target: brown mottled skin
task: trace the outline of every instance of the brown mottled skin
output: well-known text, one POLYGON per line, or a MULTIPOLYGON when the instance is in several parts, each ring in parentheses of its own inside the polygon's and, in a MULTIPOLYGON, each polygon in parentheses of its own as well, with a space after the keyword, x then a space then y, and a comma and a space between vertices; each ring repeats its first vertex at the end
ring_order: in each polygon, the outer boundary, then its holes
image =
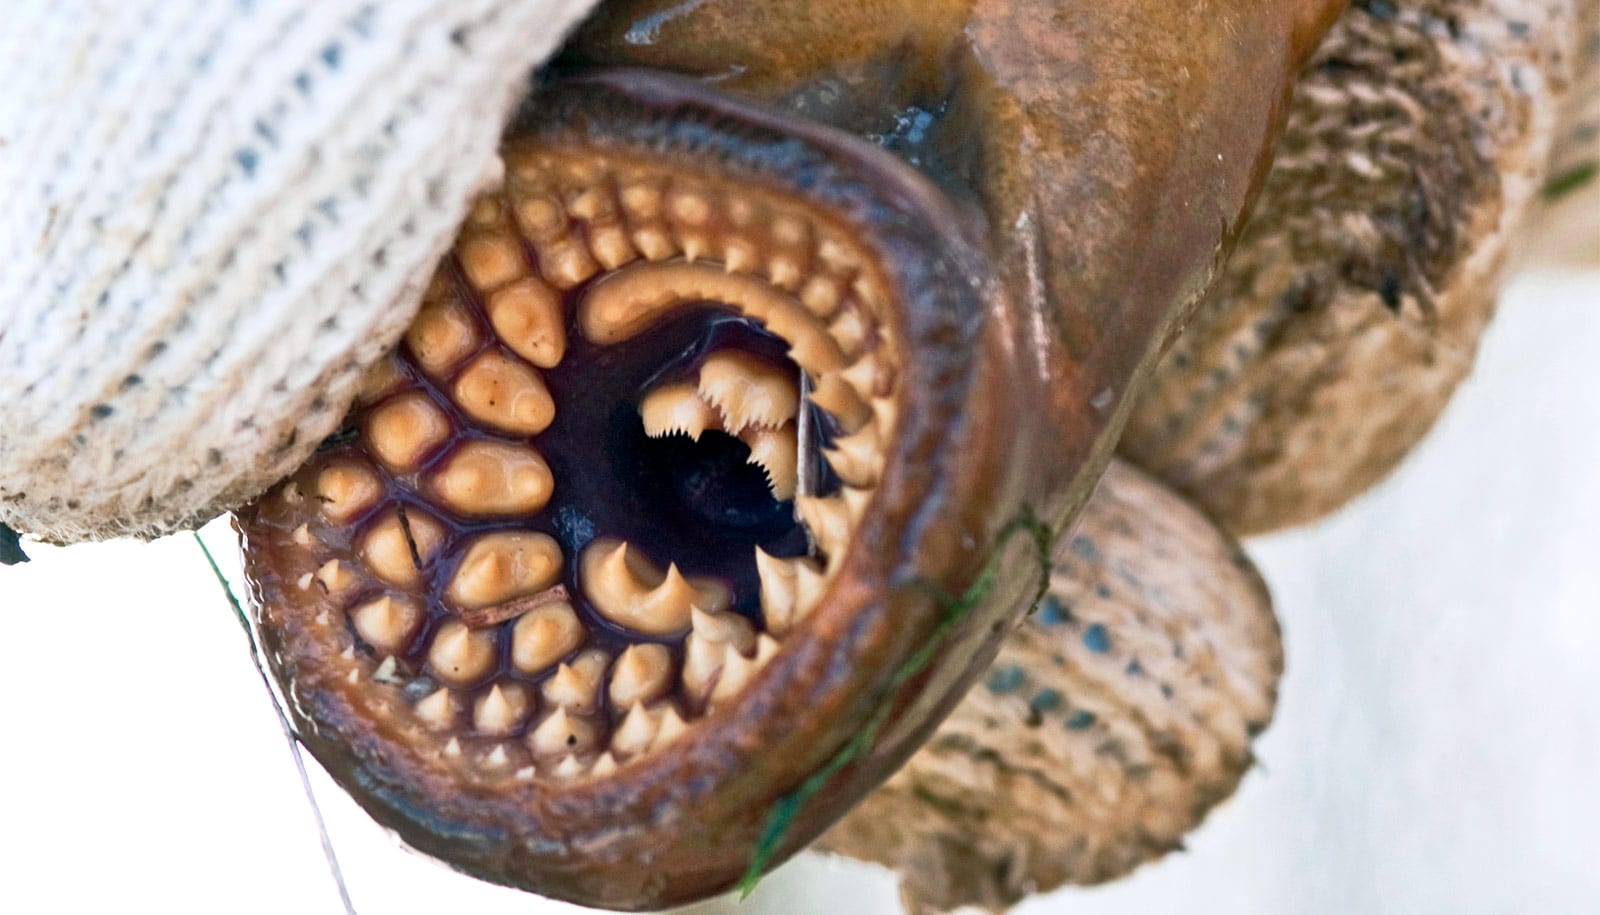
MULTIPOLYGON (((591 905, 640 910, 688 902, 727 889, 745 872, 771 810, 887 709, 892 712, 868 747, 797 808, 771 865, 804 847, 912 754, 993 658, 1002 639, 1038 595, 1047 568, 1044 538, 1063 531, 1094 489, 1139 384, 1232 243, 1264 170, 1296 70, 1343 2, 1075 3, 1005 0, 953 3, 708 0, 698 5, 659 2, 611 3, 579 39, 564 66, 635 65, 705 77, 722 89, 777 106, 777 115, 743 108, 704 89, 635 72, 589 82, 595 113, 614 106, 654 109, 663 125, 690 109, 799 138, 876 176, 876 187, 927 215, 947 264, 968 265, 969 312, 901 285, 907 360, 897 432, 882 485, 821 605, 748 690, 667 752, 613 777, 556 788, 534 784, 510 800, 440 782, 406 783, 404 767, 348 721, 348 708, 313 709, 334 733, 309 726, 306 740, 376 816, 414 844, 480 877, 591 905), (908 168, 818 123, 870 136, 926 110, 927 129, 894 149, 920 166, 945 195, 908 168), (896 680, 931 643, 933 653, 916 677, 896 680), (1035 519, 1037 538, 1013 523, 1035 519)), ((268 544, 253 561, 269 610, 281 579, 268 544)))

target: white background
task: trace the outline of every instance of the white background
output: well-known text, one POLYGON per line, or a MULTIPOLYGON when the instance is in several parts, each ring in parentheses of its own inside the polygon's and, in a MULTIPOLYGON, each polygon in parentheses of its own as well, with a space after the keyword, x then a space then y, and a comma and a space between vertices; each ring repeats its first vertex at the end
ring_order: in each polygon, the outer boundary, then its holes
MULTIPOLYGON (((1249 544, 1273 588, 1288 637, 1289 667, 1277 722, 1258 747, 1262 765, 1178 854, 1108 888, 1063 891, 1028 903, 1023 913, 1236 915, 1404 913, 1588 915, 1600 911, 1600 275, 1542 274, 1514 284, 1484 345, 1480 366, 1427 444, 1383 487, 1321 526, 1249 544)), ((235 623, 195 544, 186 536, 148 545, 116 543, 61 550, 33 546, 34 563, 0 572, 0 913, 112 911, 335 913, 341 909, 287 751, 235 623)), ((578 910, 474 882, 399 849, 317 772, 312 772, 353 897, 361 913, 540 913, 578 910)), ((741 913, 889 913, 897 910, 893 880, 866 866, 807 856, 771 875, 741 913)), ((213 525, 206 537, 230 564, 233 547, 225 526, 213 525)), ((714 901, 699 912, 733 912, 732 903, 714 901)))

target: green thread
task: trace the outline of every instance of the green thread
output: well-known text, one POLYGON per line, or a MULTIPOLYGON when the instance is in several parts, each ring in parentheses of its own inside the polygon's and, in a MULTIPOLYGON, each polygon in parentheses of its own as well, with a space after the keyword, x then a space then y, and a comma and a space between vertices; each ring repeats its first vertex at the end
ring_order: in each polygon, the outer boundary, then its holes
POLYGON ((1583 186, 1595 178, 1600 171, 1600 161, 1591 159, 1580 163, 1548 179, 1540 192, 1546 201, 1554 201, 1583 186))
MULTIPOLYGON (((931 636, 894 674, 885 694, 892 696, 906 683, 924 670, 942 641, 992 590, 998 578, 998 568, 1010 539, 1019 532, 1027 532, 1035 542, 1040 562, 1040 580, 1030 606, 1037 604, 1047 591, 1053 536, 1047 527, 1036 519, 1030 509, 1024 509, 1023 513, 1006 524, 997 536, 984 568, 970 587, 960 596, 951 595, 931 583, 921 583, 943 607, 943 612, 931 636)), ((799 809, 827 785, 837 774, 858 758, 874 741, 893 706, 886 701, 874 713, 867 723, 819 769, 792 791, 778 799, 769 815, 747 869, 737 886, 741 899, 747 898, 760 881, 799 809)))

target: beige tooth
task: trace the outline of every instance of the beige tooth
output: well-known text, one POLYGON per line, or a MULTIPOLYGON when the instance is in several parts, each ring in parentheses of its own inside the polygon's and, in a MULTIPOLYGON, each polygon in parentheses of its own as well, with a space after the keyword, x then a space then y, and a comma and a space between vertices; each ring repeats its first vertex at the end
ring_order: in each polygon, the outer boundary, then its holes
POLYGON ((559 364, 564 356, 566 345, 566 336, 561 294, 536 278, 528 278, 497 291, 487 298, 485 308, 491 324, 499 338, 518 355, 541 368, 551 368, 559 364))
POLYGON ((847 484, 858 487, 873 487, 880 481, 882 469, 882 449, 877 439, 876 425, 869 423, 853 434, 835 439, 831 448, 824 449, 824 455, 835 473, 847 484))
POLYGON ((292 508, 297 507, 303 502, 304 496, 298 483, 291 480, 283 485, 279 491, 280 499, 284 505, 292 508))
POLYGON ((538 607, 524 614, 513 626, 511 660, 514 667, 523 673, 532 674, 543 671, 576 648, 584 636, 584 628, 571 605, 563 601, 538 607))
POLYGON ((621 188, 620 198, 623 208, 630 218, 638 220, 654 219, 661 214, 662 194, 659 188, 645 183, 634 183, 621 188))
POLYGON ((785 253, 779 253, 769 259, 768 268, 768 279, 775 286, 792 292, 798 289, 803 273, 802 265, 793 255, 785 253))
POLYGON ((819 408, 832 415, 847 434, 855 433, 872 419, 872 410, 836 372, 821 376, 815 389, 811 392, 810 399, 819 408))
POLYGON ((641 704, 632 705, 611 738, 611 750, 623 758, 630 758, 644 752, 649 748, 657 733, 659 726, 655 716, 641 704))
POLYGON ((684 259, 691 264, 703 257, 710 249, 709 237, 702 233, 680 233, 680 246, 683 252, 684 259))
POLYGON ((530 705, 526 691, 522 686, 512 683, 504 685, 497 683, 474 704, 473 725, 481 733, 497 736, 506 736, 516 732, 528 714, 530 705))
POLYGON ((896 426, 897 413, 898 409, 895 399, 889 396, 874 398, 871 405, 875 421, 879 429, 887 432, 893 430, 896 426))
POLYGON ((431 480, 432 490, 446 505, 463 514, 474 516, 522 515, 536 513, 547 504, 554 487, 553 475, 540 454, 529 447, 494 441, 477 440, 465 443, 452 453, 431 480))
POLYGON ((324 593, 331 596, 337 595, 355 585, 357 578, 336 558, 325 563, 314 573, 314 580, 321 588, 324 593))
POLYGON ((536 244, 535 250, 540 266, 540 271, 546 280, 559 289, 570 290, 587 280, 600 270, 600 266, 583 243, 574 238, 565 237, 541 244, 536 244))
POLYGON ((688 725, 679 714, 676 708, 669 705, 660 717, 656 736, 651 746, 652 750, 661 748, 673 742, 688 729, 688 725))
POLYGON ((813 315, 821 319, 828 319, 837 311, 842 299, 842 293, 838 282, 825 275, 816 275, 807 280, 799 294, 800 300, 813 315))
POLYGON ((595 735, 593 721, 569 714, 567 708, 557 708, 555 712, 546 717, 530 734, 528 740, 530 748, 537 754, 545 756, 586 751, 592 747, 595 735))
POLYGON ((543 380, 535 369, 521 361, 492 350, 477 356, 458 376, 453 386, 453 399, 469 416, 489 426, 519 436, 530 436, 545 431, 555 416, 555 405, 543 380))
POLYGON ((565 209, 553 198, 540 194, 521 196, 515 202, 514 213, 521 230, 531 241, 540 242, 560 237, 567 230, 568 220, 565 209))
POLYGON ((843 381, 849 385, 859 398, 865 401, 886 393, 881 387, 883 373, 881 364, 875 355, 866 355, 856 361, 839 373, 843 381))
POLYGON ((382 493, 382 485, 376 474, 366 464, 353 461, 340 461, 323 468, 318 474, 316 481, 316 494, 324 517, 336 524, 345 524, 376 502, 382 493))
POLYGON ((797 623, 805 618, 819 604, 827 584, 826 574, 811 560, 802 560, 796 562, 795 597, 793 623, 797 623))
POLYGON ((386 402, 370 413, 366 424, 365 439, 371 450, 385 465, 398 472, 408 472, 420 466, 451 433, 450 421, 440 408, 423 392, 413 391, 386 402))
POLYGON ((734 653, 726 643, 711 640, 692 632, 685 642, 685 657, 682 674, 685 693, 696 702, 704 702, 708 697, 730 654, 734 653))
POLYGON ((763 617, 767 628, 780 635, 785 634, 793 623, 796 594, 795 568, 792 561, 773 557, 758 546, 755 549, 756 565, 761 585, 760 594, 763 617))
POLYGON ((600 755, 596 760, 591 770, 591 774, 596 777, 608 776, 614 773, 618 767, 614 756, 608 751, 600 755))
POLYGON ((373 674, 373 679, 377 682, 394 685, 404 685, 406 679, 398 670, 398 663, 394 655, 389 655, 378 665, 373 674))
POLYGON ((736 350, 723 350, 709 357, 699 371, 698 386, 701 396, 721 411, 726 431, 734 435, 751 426, 775 428, 793 419, 798 411, 798 379, 763 360, 736 350))
POLYGON ((775 243, 786 248, 795 248, 810 247, 813 243, 809 220, 791 213, 778 213, 771 218, 769 228, 770 236, 775 243))
POLYGON ((705 430, 720 428, 720 422, 713 408, 702 399, 697 389, 690 383, 666 384, 649 392, 641 401, 639 411, 647 436, 662 437, 681 432, 697 442, 705 430))
POLYGON ((461 755, 461 747, 458 739, 452 736, 447 743, 443 750, 444 755, 448 757, 457 757, 461 755))
POLYGON ((832 558, 843 552, 848 543, 851 532, 851 520, 844 500, 838 496, 824 497, 799 496, 794 500, 802 519, 812 534, 820 548, 832 558))
POLYGON ((571 199, 566 208, 569 214, 584 223, 592 223, 602 216, 609 216, 615 211, 605 188, 599 187, 588 187, 579 192, 571 199))
POLYGON ((830 232, 820 240, 817 247, 817 256, 826 268, 836 274, 848 275, 853 273, 861 267, 861 260, 855 247, 844 239, 830 232))
POLYGON ((466 309, 454 301, 445 301, 425 304, 405 334, 405 340, 415 361, 430 375, 437 377, 451 370, 480 345, 481 339, 478 326, 466 309))
POLYGON ((773 497, 781 502, 794 498, 798 483, 798 453, 797 430, 792 422, 776 430, 758 428, 745 430, 739 437, 749 447, 750 453, 747 461, 764 469, 773 497))
POLYGON ((857 277, 851 287, 856 299, 866 305, 873 314, 880 315, 884 314, 887 297, 883 285, 875 279, 864 274, 857 277))
POLYGON ((291 537, 292 542, 301 547, 309 547, 313 545, 314 541, 307 524, 301 524, 293 530, 291 537))
POLYGON ((639 703, 654 701, 666 693, 670 686, 673 672, 670 653, 664 645, 651 643, 629 645, 620 655, 613 669, 609 689, 611 704, 622 709, 639 703))
POLYGON ((710 220, 712 213, 712 205, 704 194, 694 189, 674 189, 668 193, 667 201, 668 213, 675 223, 683 226, 704 227, 710 220))
POLYGON ((859 353, 867 336, 867 327, 858 309, 853 307, 845 310, 835 318, 829 326, 829 332, 839 344, 842 350, 848 354, 859 353))
POLYGON ((872 495, 872 490, 845 485, 841 487, 840 494, 849 517, 854 522, 859 522, 864 516, 872 495))
POLYGON ((428 662, 440 679, 451 685, 464 688, 473 685, 491 671, 496 659, 495 635, 493 630, 473 630, 458 620, 449 620, 443 624, 433 639, 428 655, 428 662))
POLYGON ((596 260, 607 270, 615 270, 634 260, 637 255, 623 228, 617 225, 592 226, 589 236, 590 246, 596 260))
POLYGON ((445 531, 432 517, 413 508, 404 512, 403 518, 400 510, 390 512, 368 531, 362 545, 362 561, 377 577, 398 587, 417 588, 424 580, 423 572, 444 539, 445 531))
POLYGON ((722 256, 725 269, 729 272, 744 273, 752 273, 758 263, 759 253, 754 244, 743 238, 737 237, 724 238, 722 256))
POLYGON ((402 655, 407 650, 421 623, 424 615, 421 607, 411 600, 384 595, 350 611, 349 616, 354 629, 364 642, 382 652, 402 655))
POLYGON ((446 590, 446 599, 457 608, 474 609, 497 605, 516 598, 545 590, 555 584, 562 570, 563 557, 556 541, 547 534, 528 531, 502 531, 479 536, 467 549, 446 590))
POLYGON ((441 687, 430 695, 418 701, 415 707, 416 716, 426 725, 436 730, 448 729, 454 725, 457 713, 454 700, 449 690, 441 687))
POLYGON ((657 262, 673 257, 679 252, 671 236, 664 228, 657 226, 644 226, 633 231, 632 240, 634 244, 647 260, 657 262))
POLYGON ((514 773, 514 777, 520 781, 525 782, 530 782, 535 778, 536 770, 535 766, 529 765, 519 769, 514 773))
POLYGON ((758 638, 754 660, 755 665, 759 668, 763 667, 774 658, 782 646, 775 638, 763 632, 758 638))
POLYGON ((708 641, 726 644, 741 653, 749 653, 756 644, 756 633, 749 621, 734 612, 708 613, 697 608, 691 608, 691 624, 693 633, 708 641))
POLYGON ((492 750, 483 757, 483 765, 493 768, 500 768, 505 766, 511 761, 504 745, 496 744, 492 750))
POLYGON ((568 754, 554 770, 555 775, 559 778, 572 778, 584 773, 583 767, 575 755, 568 754))
POLYGON ((608 654, 601 650, 593 649, 584 652, 568 664, 560 664, 555 675, 543 683, 542 692, 547 703, 582 713, 590 712, 596 707, 599 695, 599 688, 610 659, 608 654))
POLYGON ((585 548, 580 560, 581 579, 584 592, 596 609, 614 623, 652 635, 666 635, 676 633, 688 625, 691 604, 716 612, 726 608, 731 601, 731 594, 725 585, 713 579, 687 580, 673 563, 664 573, 622 541, 601 537, 585 548))
POLYGON ((730 651, 727 655, 722 671, 708 700, 714 706, 741 692, 759 668, 755 660, 730 651))
POLYGON ((517 239, 509 234, 489 233, 466 238, 457 246, 456 254, 467 280, 480 292, 486 292, 526 275, 528 268, 517 239))

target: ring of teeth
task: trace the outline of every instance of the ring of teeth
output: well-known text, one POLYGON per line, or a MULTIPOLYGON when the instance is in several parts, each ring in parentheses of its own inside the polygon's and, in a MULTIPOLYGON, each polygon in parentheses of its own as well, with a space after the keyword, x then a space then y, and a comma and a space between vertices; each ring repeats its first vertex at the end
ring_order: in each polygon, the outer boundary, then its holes
POLYGON ((886 444, 895 424, 900 352, 889 309, 892 294, 870 251, 829 215, 761 184, 734 186, 674 164, 531 143, 506 149, 506 185, 476 202, 453 254, 442 264, 398 353, 375 367, 360 391, 352 438, 335 442, 254 509, 284 553, 298 611, 351 702, 386 720, 430 763, 484 782, 608 777, 676 742, 707 715, 735 702, 818 606, 883 475, 886 444), (710 344, 693 359, 622 397, 650 441, 684 435, 700 448, 712 432, 740 441, 776 503, 792 503, 809 555, 779 555, 754 542, 740 548, 747 573, 737 581, 695 571, 695 551, 606 529, 587 530, 563 496, 577 472, 609 473, 604 453, 561 450, 582 385, 568 377, 574 361, 641 345, 653 330, 710 306, 781 346, 783 355, 710 344), (805 447, 821 470, 807 480, 805 447))

